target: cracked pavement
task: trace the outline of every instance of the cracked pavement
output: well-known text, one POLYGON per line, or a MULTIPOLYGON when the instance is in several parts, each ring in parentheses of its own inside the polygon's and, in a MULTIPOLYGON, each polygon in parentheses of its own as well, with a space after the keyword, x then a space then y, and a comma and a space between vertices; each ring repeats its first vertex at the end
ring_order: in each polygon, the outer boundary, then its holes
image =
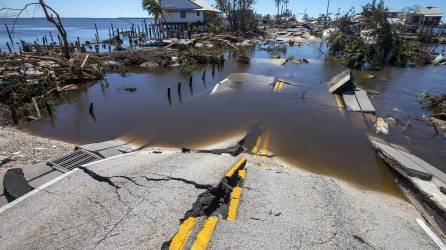
POLYGON ((185 213, 191 209, 198 196, 209 188, 218 184, 237 159, 232 156, 194 153, 184 154, 177 150, 163 150, 161 154, 148 151, 142 151, 88 165, 9 209, 0 214, 0 244, 3 249, 122 249, 158 249, 175 234, 185 213))
MULTIPOLYGON (((175 235, 185 214, 190 211, 200 195, 218 185, 227 172, 240 157, 202 153, 183 153, 178 149, 146 150, 137 152, 93 163, 79 169, 58 182, 33 195, 0 214, 0 245, 3 249, 159 249, 175 235)), ((357 189, 335 179, 306 172, 291 166, 276 158, 247 156, 247 177, 244 182, 236 221, 219 220, 208 249, 406 249, 437 249, 434 243, 417 224, 415 218, 422 218, 412 205, 401 198, 382 193, 357 189)))
POLYGON ((260 158, 250 156, 246 167, 247 175, 240 202, 237 220, 233 221, 220 220, 208 249, 434 249, 438 248, 422 229, 417 225, 416 218, 421 218, 413 206, 400 198, 381 193, 360 190, 334 179, 305 172, 277 159, 260 158))

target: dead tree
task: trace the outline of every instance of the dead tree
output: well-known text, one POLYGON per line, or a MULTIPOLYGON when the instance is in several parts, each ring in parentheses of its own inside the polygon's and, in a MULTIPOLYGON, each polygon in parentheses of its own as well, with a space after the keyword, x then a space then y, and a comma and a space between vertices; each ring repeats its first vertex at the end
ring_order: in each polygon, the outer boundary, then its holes
POLYGON ((62 39, 63 43, 63 48, 64 58, 69 59, 70 59, 70 53, 68 40, 66 31, 63 26, 59 15, 56 11, 46 4, 44 0, 39 0, 39 3, 45 15, 47 20, 55 26, 59 33, 62 39), (53 13, 55 15, 55 19, 53 15, 53 13), (50 15, 49 11, 52 12, 50 15))
POLYGON ((39 0, 39 2, 34 2, 26 4, 23 8, 19 9, 9 8, 8 7, 0 8, 0 12, 5 11, 14 11, 18 13, 16 16, 16 20, 14 21, 13 30, 14 33, 14 27, 17 20, 21 15, 28 7, 35 6, 40 6, 42 9, 44 13, 47 20, 55 26, 63 42, 63 50, 64 58, 69 59, 70 59, 70 52, 68 40, 66 31, 62 24, 61 18, 60 17, 58 13, 52 8, 46 4, 44 0, 39 0))

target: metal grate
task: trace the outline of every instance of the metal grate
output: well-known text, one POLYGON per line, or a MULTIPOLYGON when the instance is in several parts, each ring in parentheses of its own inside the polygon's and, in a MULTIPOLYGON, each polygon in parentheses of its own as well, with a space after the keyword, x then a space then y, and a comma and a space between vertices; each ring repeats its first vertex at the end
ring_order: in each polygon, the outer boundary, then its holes
POLYGON ((52 166, 54 168, 63 172, 67 172, 82 165, 90 163, 99 160, 103 159, 103 158, 95 154, 88 151, 82 149, 78 149, 72 153, 54 160, 50 161, 48 161, 48 165, 52 166))

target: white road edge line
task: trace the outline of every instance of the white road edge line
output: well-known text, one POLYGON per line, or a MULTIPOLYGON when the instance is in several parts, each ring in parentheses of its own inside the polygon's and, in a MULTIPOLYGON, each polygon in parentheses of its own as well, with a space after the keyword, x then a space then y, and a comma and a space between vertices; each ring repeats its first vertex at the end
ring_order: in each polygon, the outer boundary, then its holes
MULTIPOLYGON (((54 184, 68 176, 78 171, 79 169, 80 168, 76 168, 42 185, 30 192, 7 204, 2 207, 0 207, 0 214, 7 210, 8 209, 16 205, 26 199, 37 193, 54 184)), ((101 162, 112 159, 130 155, 135 154, 142 151, 137 151, 126 154, 119 155, 103 159, 83 165, 83 167, 85 167, 101 162)))
POLYGON ((446 246, 445 245, 442 241, 428 226, 425 222, 425 221, 419 218, 416 219, 417 222, 420 226, 426 233, 426 234, 430 236, 430 237, 436 244, 441 250, 446 250, 446 246))
POLYGON ((72 174, 79 170, 77 168, 60 176, 42 185, 30 192, 11 202, 7 204, 0 208, 0 214, 19 203, 35 194, 44 189, 59 181, 72 174))

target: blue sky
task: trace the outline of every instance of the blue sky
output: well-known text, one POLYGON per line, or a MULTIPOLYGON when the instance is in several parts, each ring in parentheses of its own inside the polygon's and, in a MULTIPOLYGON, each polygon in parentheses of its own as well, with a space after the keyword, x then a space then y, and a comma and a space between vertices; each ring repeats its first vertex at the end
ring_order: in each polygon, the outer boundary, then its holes
MULTIPOLYGON (((60 12, 61 16, 68 17, 144 17, 148 15, 141 9, 141 0, 47 0, 47 3, 60 12)), ((311 16, 317 16, 321 13, 325 13, 327 0, 290 0, 289 8, 295 13, 304 13, 305 11, 311 16)), ((409 6, 413 6, 417 4, 423 6, 436 6, 441 7, 446 13, 446 0, 388 0, 384 2, 390 8, 401 8, 409 6)), ((368 0, 331 0, 330 12, 336 13, 340 7, 341 12, 349 10, 352 7, 359 11, 361 6, 368 0)), ((257 0, 255 7, 256 11, 262 14, 273 14, 277 11, 273 0, 257 0)), ((5 6, 12 7, 18 7, 22 6, 26 3, 32 2, 37 0, 0 0, 0 8, 5 6)), ((35 13, 31 10, 23 15, 28 17, 33 16, 39 16, 40 13, 35 13)), ((212 4, 214 0, 205 0, 212 4)))

